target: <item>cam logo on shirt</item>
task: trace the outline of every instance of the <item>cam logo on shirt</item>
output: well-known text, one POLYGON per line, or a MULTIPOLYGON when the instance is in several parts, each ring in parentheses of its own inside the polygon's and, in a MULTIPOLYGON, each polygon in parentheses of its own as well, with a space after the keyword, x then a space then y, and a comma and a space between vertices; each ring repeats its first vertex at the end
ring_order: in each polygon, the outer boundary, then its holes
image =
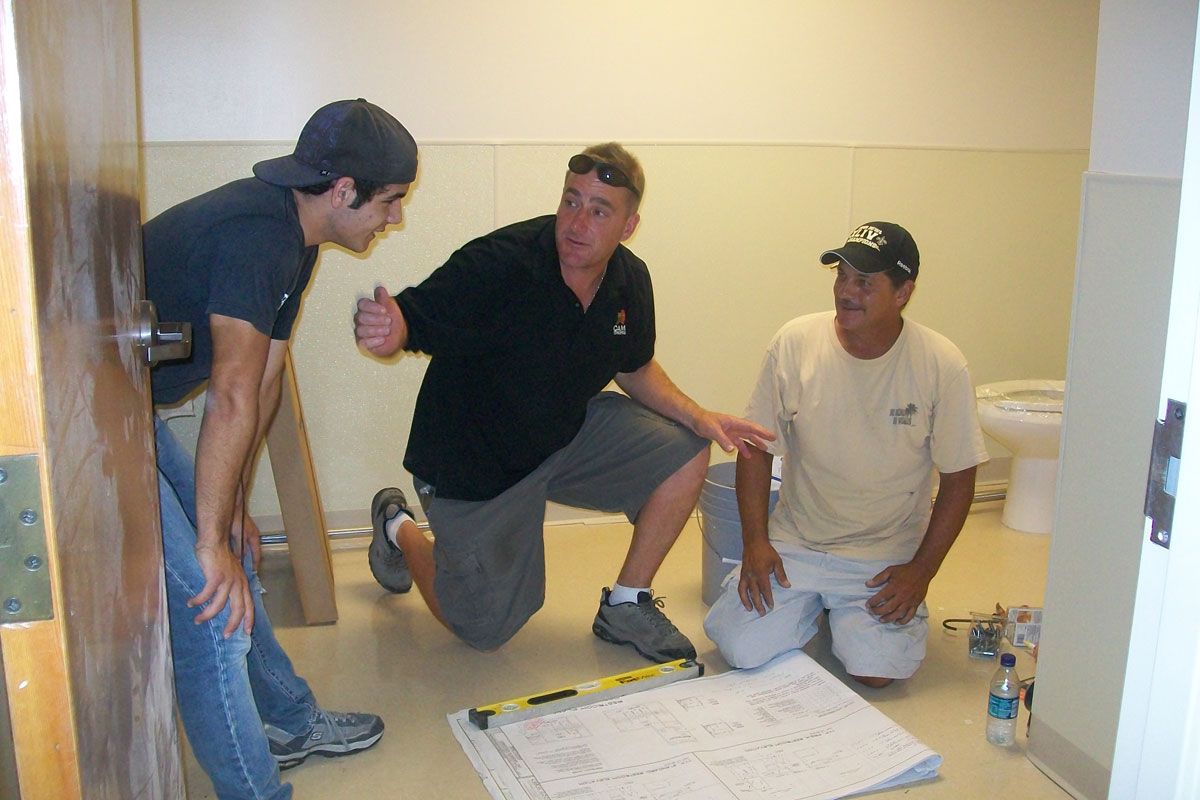
POLYGON ((890 411, 890 416, 893 425, 906 425, 910 426, 914 424, 913 419, 918 410, 916 404, 910 403, 904 408, 895 408, 890 411))
POLYGON ((626 335, 626 313, 624 308, 617 313, 616 323, 613 327, 613 335, 626 335))

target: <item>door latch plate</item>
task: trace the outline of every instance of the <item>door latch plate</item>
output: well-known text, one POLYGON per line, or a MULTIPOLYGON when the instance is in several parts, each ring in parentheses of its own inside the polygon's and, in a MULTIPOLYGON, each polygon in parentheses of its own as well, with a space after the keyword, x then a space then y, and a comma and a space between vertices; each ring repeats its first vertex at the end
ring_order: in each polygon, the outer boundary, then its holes
POLYGON ((145 364, 151 367, 162 361, 174 360, 187 358, 191 354, 192 327, 190 322, 159 322, 156 309, 152 301, 142 300, 138 302, 136 325, 136 341, 142 352, 145 364))
POLYGON ((50 572, 47 560, 47 542, 37 455, 0 456, 0 624, 53 619, 50 572))
POLYGON ((1145 515, 1151 519, 1150 542, 1169 549, 1186 412, 1186 404, 1169 398, 1165 419, 1156 421, 1144 510, 1145 515))

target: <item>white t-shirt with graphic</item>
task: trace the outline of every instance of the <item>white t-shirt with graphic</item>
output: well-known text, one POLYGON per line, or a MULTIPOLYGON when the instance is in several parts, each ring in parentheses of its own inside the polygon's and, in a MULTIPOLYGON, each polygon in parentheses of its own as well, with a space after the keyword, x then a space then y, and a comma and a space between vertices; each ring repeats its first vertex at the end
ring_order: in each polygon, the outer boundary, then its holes
POLYGON ((781 328, 771 342, 745 416, 776 433, 769 451, 783 457, 780 499, 768 523, 771 539, 789 538, 811 549, 852 558, 910 560, 923 539, 929 519, 934 469, 947 474, 964 470, 988 459, 977 416, 974 392, 964 356, 946 337, 907 319, 897 340, 885 355, 867 361, 850 356, 836 338, 833 311, 796 318, 781 328))

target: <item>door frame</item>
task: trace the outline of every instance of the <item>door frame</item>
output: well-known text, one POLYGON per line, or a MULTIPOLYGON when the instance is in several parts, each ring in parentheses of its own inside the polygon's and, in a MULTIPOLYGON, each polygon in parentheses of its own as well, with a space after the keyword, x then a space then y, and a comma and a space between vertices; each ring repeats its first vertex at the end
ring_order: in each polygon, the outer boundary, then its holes
POLYGON ((1194 755, 1200 750, 1200 616, 1194 612, 1196 576, 1200 573, 1200 228, 1184 221, 1200 219, 1200 25, 1198 21, 1189 110, 1190 124, 1186 139, 1177 236, 1158 419, 1165 419, 1168 398, 1187 403, 1169 550, 1149 542, 1149 524, 1145 530, 1109 796, 1183 800, 1200 796, 1200 765, 1194 755))
POLYGON ((0 602, 0 649, 11 738, 0 737, 0 789, 25 799, 183 798, 184 788, 171 673, 147 372, 135 342, 137 302, 144 294, 140 255, 139 172, 132 0, 57 0, 53 5, 0 0, 0 300, 0 457, 21 456, 36 463, 36 490, 27 464, 21 464, 26 487, 4 511, 25 523, 24 506, 39 497, 35 518, 45 539, 44 564, 17 553, 18 564, 49 573, 49 620, 22 613, 15 603, 0 602))
MULTIPOLYGON (((0 229, 0 288, 8 313, 0 314, 0 374, 6 377, 0 384, 0 456, 33 455, 38 460, 49 570, 56 570, 58 560, 51 498, 45 477, 46 449, 43 433, 45 426, 26 186, 20 86, 17 68, 12 0, 4 0, 0 29, 0 134, 4 146, 0 150, 0 218, 10 222, 0 229)), ((13 753, 10 762, 15 766, 22 791, 28 797, 81 798, 78 762, 69 710, 71 706, 62 626, 62 596, 55 588, 52 592, 54 619, 0 626, 0 639, 12 732, 13 753)))

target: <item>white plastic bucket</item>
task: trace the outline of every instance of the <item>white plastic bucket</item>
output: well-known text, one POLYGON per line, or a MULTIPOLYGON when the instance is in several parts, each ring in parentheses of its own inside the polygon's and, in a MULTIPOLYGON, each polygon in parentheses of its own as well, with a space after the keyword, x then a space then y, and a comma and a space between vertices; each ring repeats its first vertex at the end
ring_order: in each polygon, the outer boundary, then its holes
MULTIPOLYGON (((711 605, 719 595, 721 583, 735 566, 721 559, 740 561, 742 552, 740 517, 738 511, 735 486, 736 462, 722 462, 709 467, 698 503, 701 514, 702 550, 702 599, 705 604, 711 605)), ((768 509, 773 510, 778 499, 778 483, 773 480, 768 509)))

